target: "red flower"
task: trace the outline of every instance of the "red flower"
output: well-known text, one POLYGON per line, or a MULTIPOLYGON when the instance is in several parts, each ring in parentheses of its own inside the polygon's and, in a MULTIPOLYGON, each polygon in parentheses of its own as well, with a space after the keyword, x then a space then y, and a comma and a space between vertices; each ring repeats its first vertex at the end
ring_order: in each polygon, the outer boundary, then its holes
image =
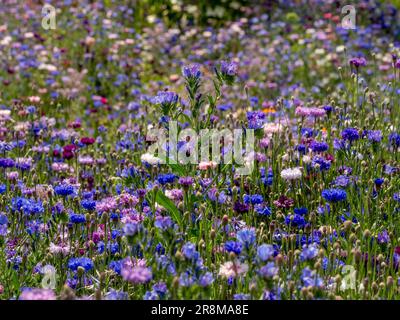
POLYGON ((63 147, 63 153, 62 155, 64 159, 71 159, 73 158, 75 154, 75 150, 77 149, 77 146, 73 144, 70 144, 63 147))
POLYGON ((283 195, 281 196, 280 196, 278 200, 276 200, 273 202, 276 207, 281 208, 289 208, 294 205, 294 200, 283 195))
POLYGON ((90 137, 85 137, 81 138, 80 142, 86 145, 92 145, 95 141, 95 139, 90 137))

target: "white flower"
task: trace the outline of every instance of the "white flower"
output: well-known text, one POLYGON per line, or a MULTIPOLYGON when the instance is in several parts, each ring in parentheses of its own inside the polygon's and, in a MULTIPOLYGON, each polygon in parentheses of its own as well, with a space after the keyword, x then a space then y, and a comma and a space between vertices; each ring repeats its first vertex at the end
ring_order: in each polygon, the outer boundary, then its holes
POLYGON ((304 155, 302 159, 303 161, 303 163, 307 164, 311 163, 311 157, 307 155, 304 155))
POLYGON ((151 154, 147 153, 146 153, 141 156, 141 161, 149 164, 153 166, 154 166, 161 163, 161 159, 151 154))
POLYGON ((288 181, 300 179, 302 175, 300 168, 288 168, 290 169, 285 169, 281 171, 281 176, 283 179, 288 181))

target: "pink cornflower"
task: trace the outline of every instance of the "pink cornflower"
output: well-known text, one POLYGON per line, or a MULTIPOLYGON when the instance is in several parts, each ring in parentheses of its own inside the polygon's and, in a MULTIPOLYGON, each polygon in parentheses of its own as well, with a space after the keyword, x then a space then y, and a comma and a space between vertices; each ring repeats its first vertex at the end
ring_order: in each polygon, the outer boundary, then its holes
POLYGON ((115 210, 117 207, 117 202, 115 198, 113 197, 108 197, 96 203, 96 210, 101 213, 103 212, 107 212, 115 210))
POLYGON ((216 167, 218 165, 213 161, 204 161, 200 162, 198 166, 199 168, 199 170, 206 170, 211 169, 216 167))
POLYGON ((128 258, 124 263, 121 271, 121 275, 123 279, 133 284, 140 284, 145 283, 151 280, 152 278, 152 272, 150 268, 146 267, 146 265, 145 260, 139 259, 132 262, 128 258))
POLYGON ((221 265, 219 272, 219 275, 225 278, 235 278, 243 274, 247 273, 248 269, 248 265, 237 260, 235 261, 229 261, 221 265))
POLYGON ((56 300, 56 298, 55 293, 50 289, 32 288, 28 288, 24 290, 23 290, 19 298, 19 300, 56 300))

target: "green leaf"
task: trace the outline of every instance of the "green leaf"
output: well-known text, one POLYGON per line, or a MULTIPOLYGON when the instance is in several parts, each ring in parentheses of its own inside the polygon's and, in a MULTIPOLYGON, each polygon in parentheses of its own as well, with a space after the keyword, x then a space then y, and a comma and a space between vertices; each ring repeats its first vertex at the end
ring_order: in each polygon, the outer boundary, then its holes
POLYGON ((177 163, 175 164, 169 163, 169 160, 165 157, 159 156, 159 158, 165 162, 170 168, 172 172, 179 175, 180 176, 185 176, 187 175, 187 171, 183 165, 177 163))
POLYGON ((179 226, 182 226, 182 216, 178 209, 172 201, 167 197, 166 197, 162 191, 158 191, 156 197, 156 202, 165 208, 171 215, 173 219, 177 222, 179 226))

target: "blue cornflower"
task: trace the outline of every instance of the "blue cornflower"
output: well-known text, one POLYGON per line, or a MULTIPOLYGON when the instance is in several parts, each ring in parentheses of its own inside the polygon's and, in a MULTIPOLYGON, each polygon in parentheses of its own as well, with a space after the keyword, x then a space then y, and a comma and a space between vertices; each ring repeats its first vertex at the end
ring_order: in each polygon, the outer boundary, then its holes
POLYGON ((375 185, 379 187, 383 184, 385 180, 383 179, 385 178, 378 178, 374 180, 375 185))
POLYGON ((94 210, 96 206, 96 201, 89 199, 85 199, 81 201, 81 206, 85 209, 89 211, 94 210))
POLYGON ((250 203, 254 205, 257 204, 261 204, 263 201, 263 196, 258 194, 254 194, 256 195, 244 195, 244 199, 243 197, 244 203, 248 204, 250 203))
POLYGON ((377 237, 378 239, 378 243, 382 244, 387 243, 391 242, 390 241, 390 238, 389 234, 387 230, 383 230, 380 234, 379 232, 377 237))
POLYGON ((304 217, 298 214, 293 214, 295 215, 289 215, 285 217, 285 222, 288 226, 289 225, 299 228, 303 228, 307 223, 307 222, 304 217))
POLYGON ((333 111, 333 107, 330 105, 326 105, 324 106, 323 107, 323 108, 326 112, 328 114, 332 112, 333 111))
POLYGON ((173 220, 168 216, 162 217, 164 216, 157 216, 154 223, 155 227, 156 227, 160 229, 165 231, 166 230, 172 228, 174 225, 173 220))
POLYGON ((77 271, 78 267, 82 267, 86 271, 93 269, 94 265, 91 259, 86 257, 80 257, 78 258, 71 258, 68 262, 68 268, 73 271, 77 271))
POLYGON ((318 131, 316 131, 311 128, 302 128, 301 130, 301 134, 303 137, 310 138, 318 133, 316 132, 318 131))
POLYGON ((261 179, 262 183, 266 186, 271 186, 273 182, 273 172, 271 168, 268 169, 268 172, 266 176, 265 172, 265 168, 262 168, 261 173, 261 179))
POLYGON ((348 186, 350 182, 350 178, 348 176, 344 175, 341 175, 336 178, 334 183, 335 185, 340 187, 344 187, 344 188, 348 186))
POLYGON ((322 191, 322 196, 326 201, 334 203, 346 200, 347 199, 347 195, 346 191, 343 190, 338 188, 335 188, 331 189, 326 189, 322 191))
POLYGON ((260 275, 265 278, 272 278, 279 273, 279 269, 275 264, 274 262, 269 262, 259 270, 260 275))
POLYGON ((324 158, 320 156, 317 155, 313 157, 312 162, 311 164, 313 168, 319 169, 321 171, 325 171, 330 169, 331 165, 331 161, 327 160, 324 158))
MULTIPOLYGON (((115 242, 116 243, 108 243, 107 246, 107 251, 108 251, 113 255, 119 252, 119 244, 115 242)), ((97 252, 101 254, 102 253, 104 252, 105 248, 105 243, 102 241, 101 241, 97 243, 97 252)))
POLYGON ((307 149, 305 145, 301 144, 300 144, 296 146, 295 149, 296 150, 301 154, 305 154, 307 149))
POLYGON ((199 253, 198 253, 194 244, 190 242, 188 242, 184 244, 182 248, 182 253, 186 259, 191 260, 197 260, 199 257, 199 253))
POLYGON ((36 107, 31 105, 32 106, 28 106, 26 109, 28 113, 33 114, 36 112, 36 107))
POLYGON ((307 246, 303 246, 303 249, 300 255, 300 258, 302 261, 307 260, 311 260, 318 256, 318 249, 317 245, 313 243, 313 244, 307 246))
POLYGON ((350 142, 357 140, 360 138, 358 130, 354 128, 347 128, 343 130, 341 134, 343 140, 346 140, 350 142))
POLYGON ((74 187, 71 185, 66 184, 62 184, 55 187, 54 190, 57 195, 66 196, 73 194, 75 191, 74 187))
POLYGON ((185 272, 181 274, 179 278, 179 285, 183 287, 188 287, 192 286, 195 282, 195 278, 188 273, 189 272, 185 272))
POLYGON ((16 197, 18 198, 13 198, 11 201, 11 206, 13 211, 22 211, 23 213, 27 215, 34 214, 39 214, 44 212, 44 208, 41 201, 40 200, 36 201, 35 200, 21 197, 16 197))
POLYGON ((4 153, 9 151, 13 149, 14 147, 14 145, 10 143, 2 141, 0 141, 0 153, 4 153))
POLYGON ((248 125, 249 129, 261 129, 264 124, 266 119, 266 115, 264 112, 260 111, 248 111, 247 114, 248 125))
POLYGON ((395 147, 400 147, 400 133, 391 133, 388 138, 391 145, 395 147))
POLYGON ((159 92, 158 92, 154 99, 154 102, 155 104, 168 105, 174 104, 178 102, 178 96, 176 93, 168 91, 161 91, 159 92))
POLYGON ((238 293, 239 294, 234 294, 233 297, 234 300, 251 300, 251 296, 250 294, 238 293))
POLYGON ((109 265, 109 268, 115 272, 115 273, 120 274, 121 274, 122 266, 123 264, 123 260, 119 260, 117 261, 111 261, 109 265))
POLYGON ((154 284, 152 288, 154 292, 155 291, 162 299, 166 294, 168 290, 167 287, 167 286, 164 282, 160 282, 155 284, 154 284))
POLYGON ((119 291, 112 289, 107 293, 105 295, 105 300, 128 300, 129 297, 127 293, 123 291, 119 291))
POLYGON ((262 205, 257 205, 253 208, 255 208, 255 210, 259 215, 264 216, 270 216, 272 213, 272 211, 270 207, 262 205))
POLYGON ((168 173, 166 174, 161 174, 157 177, 157 181, 162 185, 164 185, 168 183, 173 183, 177 178, 176 174, 168 173))
POLYGON ((369 141, 377 143, 381 142, 381 141, 383 137, 382 132, 379 130, 367 130, 366 134, 369 141))
POLYGON ((225 250, 228 252, 233 252, 237 255, 239 255, 241 253, 242 249, 242 244, 241 242, 233 241, 227 241, 225 244, 225 250))
POLYGON ((4 214, 0 214, 0 225, 6 225, 8 223, 8 219, 6 215, 4 214))
POLYGON ((13 159, 9 158, 0 158, 0 167, 6 168, 10 168, 15 166, 15 161, 13 159))
POLYGON ((74 213, 70 214, 69 219, 70 222, 75 224, 84 223, 86 220, 85 215, 81 214, 77 214, 74 213))
POLYGON ((123 228, 123 231, 125 235, 129 236, 133 236, 140 232, 142 229, 142 227, 141 223, 136 221, 131 221, 133 222, 126 223, 123 228))
POLYGON ((145 295, 143 296, 143 300, 151 301, 155 300, 159 300, 159 297, 157 293, 153 291, 146 291, 145 295))
POLYGON ((311 148, 313 152, 323 152, 328 150, 329 146, 328 144, 324 142, 312 141, 310 145, 310 149, 311 148))
POLYGON ((296 208, 294 209, 294 213, 302 216, 306 215, 308 213, 308 209, 304 207, 300 207, 302 208, 296 208))
POLYGON ((8 187, 4 184, 1 184, 0 187, 0 194, 4 194, 2 193, 6 192, 7 188, 8 187))
POLYGON ((236 236, 239 242, 241 242, 247 249, 252 245, 253 245, 256 240, 256 234, 254 229, 243 229, 239 231, 238 231, 236 236))
POLYGON ((273 245, 263 244, 257 247, 257 254, 258 258, 262 261, 266 261, 272 257, 273 257, 275 251, 273 245))
POLYGON ((206 273, 200 276, 199 281, 199 285, 202 287, 206 287, 210 285, 214 282, 214 278, 211 272, 206 272, 206 273))
POLYGON ((311 270, 309 267, 305 267, 302 272, 301 278, 304 287, 310 287, 308 286, 315 287, 321 287, 323 286, 323 282, 322 278, 319 277, 316 272, 311 270))

